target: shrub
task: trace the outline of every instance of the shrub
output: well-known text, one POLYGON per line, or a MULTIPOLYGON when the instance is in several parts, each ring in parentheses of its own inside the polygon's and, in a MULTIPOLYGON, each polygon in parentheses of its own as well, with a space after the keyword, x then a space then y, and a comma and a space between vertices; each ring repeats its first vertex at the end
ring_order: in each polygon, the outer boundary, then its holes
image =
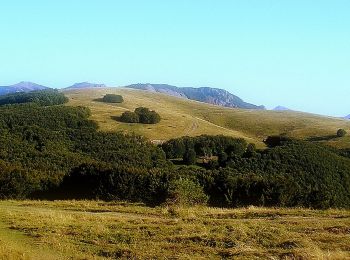
POLYGON ((280 146, 284 144, 289 141, 291 141, 291 139, 285 136, 281 135, 277 135, 275 136, 268 136, 266 140, 264 140, 264 142, 268 147, 272 148, 278 146, 280 146))
POLYGON ((337 132, 337 136, 340 137, 344 137, 347 133, 344 129, 339 129, 337 132))
POLYGON ((204 192, 202 186, 197 182, 193 181, 188 178, 181 178, 174 180, 170 183, 169 187, 167 203, 171 204, 175 204, 181 206, 187 206, 202 205, 206 204, 208 200, 208 196, 204 192))
POLYGON ((150 112, 149 108, 143 107, 139 107, 137 108, 136 108, 134 112, 140 115, 143 114, 148 114, 150 112))
POLYGON ((161 119, 160 115, 154 111, 151 111, 149 114, 148 119, 148 123, 153 124, 159 123, 161 119))
POLYGON ((142 107, 137 107, 134 112, 128 111, 123 113, 120 119, 122 122, 133 123, 153 124, 159 123, 161 119, 159 114, 154 111, 149 110, 148 108, 142 107))
POLYGON ((149 110, 148 108, 143 107, 139 107, 135 109, 135 113, 138 114, 139 118, 139 122, 145 124, 154 124, 159 123, 161 119, 159 114, 154 111, 149 110))
POLYGON ((131 123, 139 123, 139 115, 134 112, 128 111, 124 112, 121 116, 120 119, 122 122, 131 123))
POLYGON ((122 103, 124 101, 122 96, 121 95, 111 94, 106 94, 102 99, 103 102, 110 103, 122 103))

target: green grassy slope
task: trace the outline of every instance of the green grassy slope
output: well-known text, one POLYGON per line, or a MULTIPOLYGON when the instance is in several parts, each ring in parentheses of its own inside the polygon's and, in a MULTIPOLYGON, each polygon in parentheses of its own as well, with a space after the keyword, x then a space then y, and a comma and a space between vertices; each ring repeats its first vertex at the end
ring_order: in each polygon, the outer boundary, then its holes
MULTIPOLYGON (((339 128, 347 129, 350 133, 350 122, 342 119, 328 117, 305 113, 288 111, 269 111, 234 109, 221 107, 203 103, 169 96, 162 94, 138 90, 118 88, 107 88, 103 89, 86 89, 65 91, 65 93, 70 99, 68 105, 80 105, 89 107, 92 111, 92 119, 98 122, 102 131, 117 131, 119 130, 138 133, 145 136, 152 140, 164 140, 185 135, 192 136, 203 134, 222 134, 237 137, 242 137, 262 147, 263 145, 262 141, 266 136, 285 133, 290 136, 303 139, 313 136, 325 136, 334 135, 339 128), (161 123, 154 125, 128 124, 119 122, 113 119, 114 116, 120 116, 125 110, 132 110, 139 106, 144 106, 156 110, 161 115, 162 119, 161 123), (99 98, 108 93, 119 94, 124 97, 125 102, 121 104, 107 104, 93 100, 99 98)), ((325 141, 334 146, 345 148, 350 146, 350 137, 343 138, 335 138, 325 141)))
POLYGON ((170 208, 164 207, 150 208, 139 205, 113 202, 109 203, 96 201, 58 201, 54 202, 36 201, 0 201, 0 259, 143 259, 350 259, 350 211, 334 210, 320 211, 304 209, 249 208, 233 209, 221 209, 204 207, 182 208, 170 208))

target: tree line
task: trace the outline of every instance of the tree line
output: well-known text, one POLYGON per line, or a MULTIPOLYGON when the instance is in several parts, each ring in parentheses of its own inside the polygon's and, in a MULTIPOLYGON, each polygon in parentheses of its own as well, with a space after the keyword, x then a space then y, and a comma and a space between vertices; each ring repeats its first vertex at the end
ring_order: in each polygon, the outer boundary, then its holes
POLYGON ((47 90, 34 91, 28 92, 29 93, 23 92, 13 93, 1 96, 0 97, 0 105, 14 104, 27 103, 35 103, 44 106, 48 106, 64 104, 64 103, 68 102, 68 98, 62 93, 58 92, 58 90, 49 89, 47 90))

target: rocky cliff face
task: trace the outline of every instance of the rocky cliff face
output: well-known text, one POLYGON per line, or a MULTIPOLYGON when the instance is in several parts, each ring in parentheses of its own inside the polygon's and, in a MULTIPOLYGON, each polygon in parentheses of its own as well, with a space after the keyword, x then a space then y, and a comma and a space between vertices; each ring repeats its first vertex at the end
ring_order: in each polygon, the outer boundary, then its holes
POLYGON ((265 106, 258 106, 245 102, 240 98, 223 89, 205 87, 197 88, 181 88, 165 84, 134 84, 125 87, 130 88, 162 93, 173 96, 194 100, 203 102, 222 106, 235 108, 256 109, 265 109, 265 106))

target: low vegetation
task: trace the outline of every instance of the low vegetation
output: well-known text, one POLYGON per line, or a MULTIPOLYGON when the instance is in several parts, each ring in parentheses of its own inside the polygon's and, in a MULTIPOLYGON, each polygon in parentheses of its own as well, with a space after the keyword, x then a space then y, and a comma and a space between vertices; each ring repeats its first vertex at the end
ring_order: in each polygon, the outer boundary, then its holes
POLYGON ((103 102, 110 103, 122 103, 124 100, 122 96, 121 95, 113 94, 106 94, 102 99, 103 102))
POLYGON ((155 124, 159 123, 161 119, 160 115, 156 112, 144 107, 137 107, 134 112, 128 111, 124 112, 119 119, 123 122, 128 123, 134 123, 151 124, 155 124))
POLYGON ((205 193, 202 186, 198 182, 194 181, 189 178, 179 178, 173 180, 170 184, 168 190, 168 197, 166 201, 168 205, 186 206, 205 205, 208 201, 208 197, 205 193))
POLYGON ((139 121, 139 115, 134 112, 128 111, 125 112, 121 115, 120 120, 121 122, 130 123, 139 123, 140 119, 139 121))
POLYGON ((347 132, 343 129, 339 129, 337 132, 337 136, 339 137, 343 137, 346 136, 347 132))

